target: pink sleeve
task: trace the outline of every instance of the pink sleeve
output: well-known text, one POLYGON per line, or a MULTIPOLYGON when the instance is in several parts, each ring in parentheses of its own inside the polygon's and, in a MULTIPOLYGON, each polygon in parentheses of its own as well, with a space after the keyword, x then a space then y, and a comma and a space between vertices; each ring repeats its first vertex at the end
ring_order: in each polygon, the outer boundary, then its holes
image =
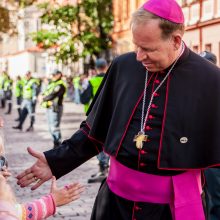
POLYGON ((19 220, 14 204, 11 203, 3 200, 0 200, 0 220, 19 220))
POLYGON ((32 201, 34 202, 29 202, 24 204, 24 211, 26 212, 24 216, 26 216, 25 220, 35 219, 36 220, 41 220, 46 218, 56 213, 56 207, 54 201, 54 200, 51 194, 48 195, 44 196, 37 200, 32 201))

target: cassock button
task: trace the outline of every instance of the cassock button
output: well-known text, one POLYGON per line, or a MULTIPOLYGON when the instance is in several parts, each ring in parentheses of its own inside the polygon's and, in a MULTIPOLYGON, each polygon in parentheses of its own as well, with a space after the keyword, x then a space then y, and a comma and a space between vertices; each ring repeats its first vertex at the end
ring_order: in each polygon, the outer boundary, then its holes
POLYGON ((188 142, 188 138, 186 137, 181 137, 180 139, 180 143, 184 144, 188 142))

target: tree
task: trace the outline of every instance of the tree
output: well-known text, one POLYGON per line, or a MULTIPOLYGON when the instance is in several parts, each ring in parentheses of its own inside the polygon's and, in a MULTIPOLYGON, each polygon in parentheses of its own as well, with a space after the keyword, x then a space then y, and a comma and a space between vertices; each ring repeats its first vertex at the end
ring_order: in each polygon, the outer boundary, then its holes
POLYGON ((11 26, 10 19, 9 10, 1 6, 0 7, 0 32, 2 33, 6 33, 10 30, 11 26))
MULTIPOLYGON (((7 34, 12 35, 16 33, 17 33, 16 28, 16 24, 12 22, 12 17, 16 17, 18 16, 17 13, 19 9, 19 8, 26 7, 34 3, 37 0, 7 0, 5 1, 0 1, 0 34, 7 34), (4 7, 3 5, 4 2, 4 7)), ((13 19, 16 20, 18 19, 13 19)))
POLYGON ((108 50, 112 46, 111 31, 113 26, 112 3, 110 0, 84 0, 74 5, 68 5, 57 7, 55 7, 48 3, 42 4, 39 7, 44 10, 41 20, 43 24, 51 24, 54 28, 50 30, 41 30, 32 34, 32 39, 41 47, 46 49, 50 48, 54 48, 54 54, 57 62, 61 61, 65 64, 69 64, 73 61, 77 61, 81 57, 92 60, 94 56, 97 57, 104 51, 108 50))

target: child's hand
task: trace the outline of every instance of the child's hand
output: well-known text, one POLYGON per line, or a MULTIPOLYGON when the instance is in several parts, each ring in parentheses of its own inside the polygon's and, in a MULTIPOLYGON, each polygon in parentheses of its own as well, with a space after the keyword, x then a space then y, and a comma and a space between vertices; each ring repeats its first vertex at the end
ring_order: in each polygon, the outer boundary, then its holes
POLYGON ((1 171, 0 172, 0 173, 3 177, 7 179, 7 178, 11 176, 11 173, 9 172, 7 167, 5 166, 3 166, 1 171))
POLYGON ((4 126, 4 121, 2 117, 0 117, 0 128, 4 126))
POLYGON ((74 183, 67 185, 62 188, 57 188, 56 181, 56 179, 53 175, 52 180, 51 189, 51 193, 54 199, 55 204, 57 207, 63 205, 67 204, 79 198, 81 193, 84 191, 84 187, 78 183, 74 183))
POLYGON ((15 203, 16 200, 13 192, 12 191, 11 187, 7 184, 5 177, 1 174, 0 175, 0 196, 1 200, 3 200, 11 203, 15 203))

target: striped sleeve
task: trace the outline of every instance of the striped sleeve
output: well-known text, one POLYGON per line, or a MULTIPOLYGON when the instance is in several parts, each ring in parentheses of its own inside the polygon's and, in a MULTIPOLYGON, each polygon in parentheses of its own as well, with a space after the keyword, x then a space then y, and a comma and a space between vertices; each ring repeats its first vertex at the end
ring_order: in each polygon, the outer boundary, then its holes
POLYGON ((53 198, 51 194, 44 196, 39 199, 23 204, 24 209, 22 210, 26 213, 24 213, 21 215, 25 218, 20 219, 22 220, 41 220, 46 218, 55 214, 56 210, 56 207, 53 198))

